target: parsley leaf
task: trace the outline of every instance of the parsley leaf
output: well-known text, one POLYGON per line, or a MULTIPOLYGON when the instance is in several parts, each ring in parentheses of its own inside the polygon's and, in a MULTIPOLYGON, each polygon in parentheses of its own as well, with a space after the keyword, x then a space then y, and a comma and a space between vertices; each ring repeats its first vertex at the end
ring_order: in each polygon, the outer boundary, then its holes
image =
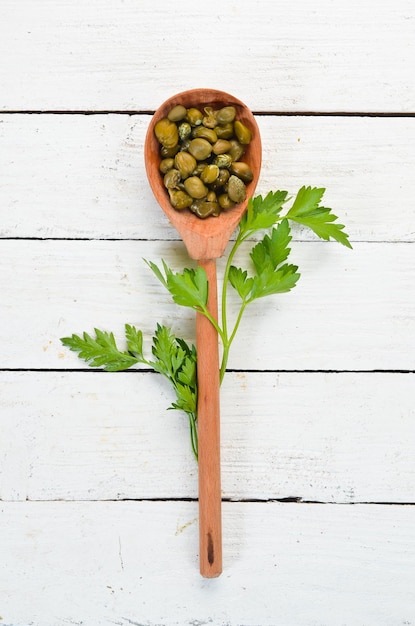
POLYGON ((176 402, 172 403, 170 409, 178 409, 183 411, 188 414, 195 414, 197 410, 197 396, 194 389, 192 387, 176 382, 175 389, 177 398, 176 402))
POLYGON ((232 286, 237 292, 242 300, 245 300, 251 291, 254 281, 253 277, 248 277, 248 274, 246 270, 244 271, 240 268, 236 268, 235 266, 231 266, 229 270, 229 280, 232 286))
POLYGON ((127 324, 125 326, 125 333, 127 341, 127 347, 129 352, 134 356, 141 360, 143 359, 143 335, 141 330, 137 330, 134 326, 127 324))
POLYGON ((277 227, 272 229, 271 233, 271 237, 267 235, 251 251, 250 255, 258 275, 262 272, 264 268, 270 265, 274 269, 280 264, 288 258, 290 251, 288 245, 292 238, 290 234, 290 227, 287 219, 284 219, 277 227))
POLYGON ((250 254, 257 275, 248 278, 248 272, 230 265, 228 276, 230 282, 246 305, 256 299, 270 295, 289 291, 293 288, 300 277, 297 266, 290 264, 283 264, 290 252, 288 245, 291 240, 289 221, 284 218, 277 227, 272 229, 270 236, 266 234, 262 240, 255 245, 250 254))
POLYGON ((122 352, 117 347, 113 333, 109 333, 98 329, 94 329, 96 335, 95 339, 85 332, 82 337, 78 336, 74 334, 70 337, 66 337, 61 339, 62 344, 66 346, 71 350, 77 352, 79 357, 87 362, 92 367, 102 367, 107 371, 119 371, 124 370, 138 363, 141 360, 132 355, 128 352, 122 352))
POLYGON ((148 363, 152 368, 162 374, 170 380, 176 393, 176 401, 168 408, 182 410, 187 414, 189 419, 191 443, 194 454, 197 460, 198 454, 197 430, 196 426, 197 414, 196 348, 192 345, 191 349, 184 340, 176 337, 169 328, 158 324, 153 340, 152 352, 156 360, 148 363))
POLYGON ((288 191, 277 191, 268 193, 264 199, 260 194, 254 198, 250 198, 248 202, 247 209, 240 222, 240 232, 244 238, 256 231, 269 228, 277 222, 283 205, 288 199, 288 191))
POLYGON ((260 274, 254 277, 254 282, 249 301, 274 294, 288 292, 295 286, 300 277, 297 266, 290 264, 286 264, 277 270, 273 270, 271 265, 265 268, 260 274))
POLYGON ((157 277, 168 290, 177 304, 184 306, 190 307, 196 310, 205 310, 208 296, 208 283, 206 273, 199 265, 196 269, 185 268, 182 273, 174 273, 163 260, 164 276, 158 266, 151 262, 146 261, 157 277))
POLYGON ((286 215, 286 218, 306 226, 315 232, 321 239, 328 240, 331 238, 337 241, 347 247, 352 248, 347 235, 343 230, 346 227, 342 224, 334 223, 338 218, 333 214, 331 209, 319 205, 325 190, 324 188, 320 188, 302 187, 299 191, 291 208, 286 215))

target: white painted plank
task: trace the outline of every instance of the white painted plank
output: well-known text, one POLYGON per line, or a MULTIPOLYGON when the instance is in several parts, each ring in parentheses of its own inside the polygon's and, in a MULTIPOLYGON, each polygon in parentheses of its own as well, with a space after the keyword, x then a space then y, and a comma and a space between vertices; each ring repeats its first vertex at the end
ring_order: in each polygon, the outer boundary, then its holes
MULTIPOLYGON (((154 200, 146 177, 143 159, 144 139, 150 117, 145 115, 70 115, 2 115, 0 119, 0 170, 3 174, 0 189, 1 237, 63 237, 176 239, 177 235, 154 200)), ((269 190, 286 189, 293 195, 303 185, 326 187, 325 202, 341 218, 353 240, 414 241, 415 227, 412 194, 413 164, 415 160, 415 119, 401 118, 283 117, 257 116, 263 143, 263 165, 257 192, 265 195, 269 190)), ((298 229, 296 237, 310 238, 308 231, 298 229)))
MULTIPOLYGON (((262 374, 228 373, 221 392, 222 488, 225 499, 277 499, 294 497, 309 501, 340 502, 415 502, 415 395, 414 374, 262 374)), ((197 497, 197 465, 191 453, 186 417, 182 413, 165 411, 174 399, 169 386, 161 377, 149 373, 125 374, 99 374, 43 372, 1 372, 0 377, 0 500, 95 500, 197 497)))
POLYGON ((220 579, 206 580, 198 576, 197 503, 169 503, 132 502, 116 503, 3 503, 0 521, 2 565, 0 580, 2 592, 1 612, 3 623, 8 626, 65 626, 69 623, 87 626, 128 625, 153 626, 192 626, 206 624, 221 626, 382 626, 413 624, 415 617, 413 586, 415 567, 414 507, 224 503, 224 573, 220 579))
POLYGON ((24 1, 3 0, 0 13, 1 104, 2 110, 70 110, 153 110, 169 96, 186 89, 204 85, 230 92, 244 100, 255 110, 380 111, 414 111, 415 89, 412 72, 415 55, 414 5, 411 0, 372 2, 319 0, 310 4, 307 0, 274 2, 270 0, 259 0, 249 3, 212 1, 205 5, 183 0, 180 6, 180 20, 174 20, 171 3, 164 0, 154 3, 119 0, 109 3, 102 0, 84 1, 49 0, 24 1))
MULTIPOLYGON (((412 244, 356 244, 352 251, 339 245, 314 242, 297 242, 292 245, 292 261, 299 265, 302 276, 298 285, 291 293, 264 299, 248 307, 233 346, 229 365, 230 369, 352 369, 413 369, 414 340, 415 258, 412 244)), ((142 328, 146 337, 150 338, 158 322, 168 324, 178 335, 194 341, 194 315, 193 310, 177 306, 141 259, 145 258, 158 262, 163 258, 175 269, 180 270, 190 262, 182 244, 174 242, 88 241, 22 241, 3 241, 0 263, 0 291, 2 298, 0 325, 1 368, 79 368, 83 365, 75 355, 62 347, 58 338, 83 331, 92 331, 94 327, 113 331, 121 339, 125 322, 142 328)), ((231 314, 236 313, 236 295, 230 290, 231 314)), ((249 258, 247 247, 243 263, 249 258)))

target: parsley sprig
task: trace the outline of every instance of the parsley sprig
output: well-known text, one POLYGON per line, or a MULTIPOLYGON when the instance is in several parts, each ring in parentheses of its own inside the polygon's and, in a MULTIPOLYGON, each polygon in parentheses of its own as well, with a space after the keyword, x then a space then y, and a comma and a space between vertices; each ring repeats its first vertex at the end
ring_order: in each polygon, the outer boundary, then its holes
MULTIPOLYGON (((292 238, 290 221, 310 228, 320 239, 327 240, 332 239, 347 247, 352 247, 342 224, 338 223, 331 209, 320 205, 325 188, 302 187, 298 192, 290 208, 284 212, 284 206, 290 199, 287 191, 269 192, 264 198, 260 195, 249 200, 247 208, 240 222, 236 237, 228 256, 224 272, 221 302, 221 314, 218 323, 207 311, 208 283, 206 273, 201 267, 185 269, 181 272, 174 272, 163 259, 161 268, 151 261, 145 261, 155 275, 171 295, 176 304, 191 308, 207 317, 215 327, 222 342, 222 359, 220 367, 220 380, 222 381, 226 371, 230 350, 246 307, 254 301, 264 297, 287 292, 294 288, 300 277, 297 266, 287 262, 291 250, 289 246, 292 238), (257 235, 261 231, 266 231, 261 240, 256 243, 249 254, 251 260, 249 269, 237 267, 233 264, 236 253, 246 240, 257 235), (234 289, 239 299, 239 311, 230 330, 228 316, 228 284, 234 289)), ((75 352, 92 367, 101 367, 107 371, 121 371, 141 363, 166 377, 172 385, 177 399, 169 408, 184 411, 189 418, 191 446, 197 460, 197 389, 196 374, 197 362, 196 349, 174 334, 168 327, 158 324, 153 338, 152 353, 154 360, 147 360, 143 354, 143 333, 133 326, 125 324, 126 351, 118 350, 113 333, 95 329, 95 338, 84 332, 82 336, 74 335, 61 339, 62 343, 75 352)))
POLYGON ((61 342, 92 367, 101 367, 106 371, 115 372, 125 370, 138 364, 142 364, 166 377, 172 385, 176 395, 176 401, 168 408, 181 410, 187 414, 189 421, 192 450, 197 460, 197 395, 196 372, 196 350, 194 344, 190 347, 183 339, 176 337, 168 327, 158 324, 153 337, 152 350, 153 360, 146 359, 143 354, 143 336, 142 331, 126 323, 125 332, 127 351, 121 351, 117 346, 113 333, 95 329, 95 339, 85 332, 80 336, 74 334, 70 337, 61 338, 61 342))

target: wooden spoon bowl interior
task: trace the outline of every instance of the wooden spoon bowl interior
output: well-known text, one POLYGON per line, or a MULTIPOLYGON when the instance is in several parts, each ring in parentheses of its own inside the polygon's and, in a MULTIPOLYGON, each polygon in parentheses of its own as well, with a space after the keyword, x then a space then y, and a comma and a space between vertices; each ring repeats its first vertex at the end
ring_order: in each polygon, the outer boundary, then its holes
POLYGON ((182 237, 191 258, 200 259, 219 258, 223 254, 229 239, 239 222, 247 206, 248 200, 254 193, 258 180, 261 168, 262 150, 260 134, 256 121, 252 113, 245 104, 233 96, 221 91, 210 89, 193 89, 174 95, 163 103, 157 110, 152 118, 146 134, 144 153, 146 171, 150 186, 157 201, 171 222, 182 237), (217 217, 209 217, 202 220, 187 209, 179 211, 173 208, 163 182, 163 177, 158 168, 161 160, 159 143, 154 132, 155 124, 161 119, 167 116, 168 112, 177 104, 181 104, 187 108, 196 107, 203 111, 204 107, 210 106, 216 109, 231 105, 237 109, 236 117, 252 131, 252 138, 243 157, 244 161, 249 164, 254 176, 252 181, 247 184, 247 196, 244 202, 238 204, 228 210, 224 211, 217 217))

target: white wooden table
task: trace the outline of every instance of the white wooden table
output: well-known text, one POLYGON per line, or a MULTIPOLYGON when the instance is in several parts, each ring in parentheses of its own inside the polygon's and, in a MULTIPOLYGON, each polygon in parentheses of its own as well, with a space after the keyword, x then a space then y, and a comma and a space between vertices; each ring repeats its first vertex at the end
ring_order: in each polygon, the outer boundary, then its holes
POLYGON ((415 341, 414 167, 415 153, 415 5, 413 1, 323 1, 181 2, 126 0, 2 0, 0 7, 0 408, 0 624, 6 626, 131 625, 154 626, 393 626, 415 625, 415 466, 414 363, 415 341), (263 167, 257 193, 284 188, 294 194, 302 184, 327 187, 325 201, 346 224, 354 250, 318 241, 300 228, 295 231, 292 254, 303 273, 297 289, 248 310, 230 360, 222 391, 222 451, 224 571, 219 579, 205 580, 198 573, 197 466, 191 455, 185 417, 165 410, 174 398, 161 377, 141 371, 112 374, 90 370, 60 344, 59 337, 98 326, 121 335, 125 321, 137 325, 150 337, 157 321, 170 323, 178 334, 194 341, 194 315, 172 304, 141 259, 166 260, 179 270, 188 263, 184 248, 152 196, 144 171, 143 144, 151 113, 172 94, 201 85, 224 90, 243 100, 255 112, 263 140, 263 167))

